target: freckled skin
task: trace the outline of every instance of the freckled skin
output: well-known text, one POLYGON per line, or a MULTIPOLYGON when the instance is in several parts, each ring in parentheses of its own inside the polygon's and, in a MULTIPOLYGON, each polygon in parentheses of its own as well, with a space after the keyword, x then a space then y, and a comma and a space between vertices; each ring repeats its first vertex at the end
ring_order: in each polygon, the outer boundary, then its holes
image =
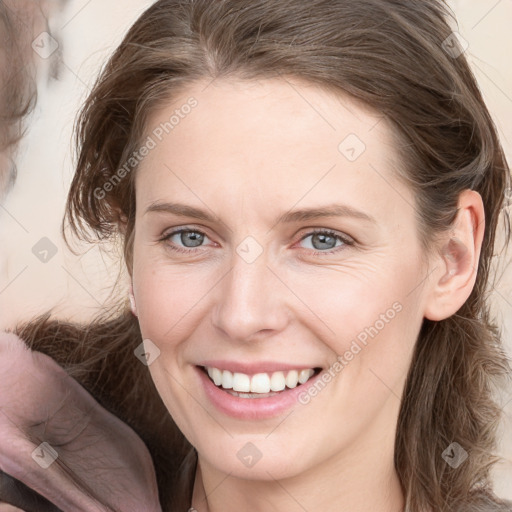
POLYGON ((149 119, 147 135, 193 95, 199 104, 144 158, 136 178, 137 213, 134 246, 133 286, 142 334, 159 346, 160 356, 148 367, 162 398, 181 430, 197 449, 205 488, 212 490, 222 481, 222 491, 208 496, 210 510, 260 510, 302 510, 290 495, 310 510, 338 510, 341 502, 350 510, 398 510, 402 499, 392 462, 395 429, 400 397, 427 299, 427 287, 421 284, 428 271, 416 232, 413 194, 392 175, 397 162, 390 127, 379 116, 344 96, 335 97, 311 85, 295 81, 295 90, 284 80, 252 82, 218 80, 211 84, 196 83, 149 119), (366 345, 311 402, 271 419, 247 422, 220 414, 201 390, 194 365, 201 360, 278 361, 329 368, 363 330, 374 325, 397 302, 401 309, 366 345), (292 209, 321 206, 340 202, 375 218, 375 223, 347 217, 332 217, 275 226, 278 216, 292 209), (221 220, 215 223, 161 213, 143 213, 154 201, 186 203, 214 214, 221 220), (356 241, 329 255, 317 255, 323 245, 308 235, 315 228, 329 229, 356 241), (250 265, 236 253, 237 246, 251 235, 264 251, 250 265), (352 133, 367 147, 354 162, 341 153, 338 146, 352 133), (175 229, 185 227, 205 233, 197 249, 177 234, 163 243, 158 240, 175 229), (258 463, 248 469, 237 459, 237 452, 249 441, 263 453, 258 463), (172 251, 173 245, 191 252, 172 251))

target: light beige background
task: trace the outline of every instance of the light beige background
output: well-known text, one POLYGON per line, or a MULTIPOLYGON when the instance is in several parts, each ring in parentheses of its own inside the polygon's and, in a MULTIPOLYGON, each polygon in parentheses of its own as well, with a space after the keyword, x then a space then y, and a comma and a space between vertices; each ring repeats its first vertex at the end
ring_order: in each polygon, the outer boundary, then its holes
MULTIPOLYGON (((57 315, 78 320, 87 318, 103 304, 110 292, 112 280, 117 274, 118 266, 103 255, 94 247, 83 247, 84 254, 79 257, 72 256, 62 242, 59 230, 66 195, 73 169, 71 135, 74 118, 100 67, 133 21, 153 1, 145 0, 69 0, 65 10, 51 20, 52 29, 59 33, 63 63, 59 80, 48 83, 45 63, 42 59, 38 105, 30 120, 30 128, 18 151, 17 161, 19 174, 15 187, 0 206, 0 328, 10 327, 18 320, 29 318, 55 305, 57 315), (31 252, 34 245, 43 237, 49 238, 59 251, 49 262, 43 263, 31 252)), ((512 42, 512 0, 452 0, 451 4, 457 15, 459 25, 457 29, 469 45, 466 52, 499 130, 509 163, 512 163, 512 42)), ((500 398, 506 412, 500 453, 506 460, 495 469, 496 493, 512 500, 512 388, 500 398)), ((496 315, 503 328, 508 351, 512 356, 512 271, 508 268, 493 294, 496 315)))

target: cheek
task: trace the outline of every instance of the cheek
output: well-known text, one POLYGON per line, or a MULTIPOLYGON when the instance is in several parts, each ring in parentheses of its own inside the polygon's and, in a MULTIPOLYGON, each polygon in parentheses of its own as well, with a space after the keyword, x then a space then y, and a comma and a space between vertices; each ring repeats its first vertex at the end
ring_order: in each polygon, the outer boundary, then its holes
POLYGON ((393 308, 393 304, 403 300, 403 291, 391 274, 376 268, 366 269, 340 269, 336 271, 327 272, 323 271, 313 278, 311 276, 295 278, 293 288, 294 293, 310 309, 310 317, 326 331, 326 339, 338 340, 342 348, 345 341, 353 339, 367 327, 379 321, 382 315, 388 313, 386 319, 394 319, 397 307, 393 308))
POLYGON ((336 368, 345 375, 343 380, 349 380, 352 384, 351 389, 363 381, 370 386, 377 384, 381 378, 392 387, 398 382, 407 370, 422 320, 420 304, 420 290, 416 289, 419 273, 417 267, 394 264, 388 260, 385 273, 381 267, 366 271, 338 272, 318 279, 297 281, 294 291, 299 297, 304 297, 313 314, 305 315, 303 319, 308 318, 306 327, 317 335, 331 350, 331 363, 339 362, 336 368))
POLYGON ((147 261, 139 260, 135 266, 133 279, 137 303, 137 313, 143 336, 163 341, 178 339, 190 321, 190 317, 195 316, 200 308, 201 301, 207 294, 211 286, 211 274, 203 269, 166 264, 156 260, 147 261))

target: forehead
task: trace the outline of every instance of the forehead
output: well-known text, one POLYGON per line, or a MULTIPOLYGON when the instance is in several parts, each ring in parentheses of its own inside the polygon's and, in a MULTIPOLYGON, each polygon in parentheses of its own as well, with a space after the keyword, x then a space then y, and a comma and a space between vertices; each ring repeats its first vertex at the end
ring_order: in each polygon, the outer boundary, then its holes
POLYGON ((199 196, 222 206, 228 201, 241 208, 243 203, 261 208, 257 201, 271 201, 285 208, 298 201, 316 203, 346 199, 355 208, 372 201, 375 207, 386 206, 390 199, 410 194, 398 180, 393 171, 399 165, 393 128, 380 114, 348 97, 299 80, 281 78, 256 81, 220 80, 193 83, 149 116, 145 137, 154 140, 154 147, 141 163, 136 176, 137 201, 147 203, 165 197, 169 199, 188 199, 197 204, 199 196))
POLYGON ((250 146, 260 149, 270 149, 303 140, 309 141, 306 147, 295 146, 296 154, 305 153, 310 149, 332 147, 338 151, 338 140, 351 133, 363 140, 368 138, 390 147, 393 131, 381 114, 346 94, 327 90, 317 85, 294 78, 285 78, 257 80, 217 79, 211 82, 197 81, 182 90, 150 115, 146 127, 147 135, 156 132, 157 138, 165 138, 171 143, 179 138, 184 141, 197 135, 202 135, 202 142, 222 142, 222 146, 226 146, 225 136, 229 135, 233 146, 237 142, 245 143, 239 149, 249 150, 250 146), (193 99, 197 105, 192 109, 187 105, 193 99), (159 127, 164 129, 164 133, 159 135, 159 127), (252 138, 252 144, 248 144, 248 138, 252 138))

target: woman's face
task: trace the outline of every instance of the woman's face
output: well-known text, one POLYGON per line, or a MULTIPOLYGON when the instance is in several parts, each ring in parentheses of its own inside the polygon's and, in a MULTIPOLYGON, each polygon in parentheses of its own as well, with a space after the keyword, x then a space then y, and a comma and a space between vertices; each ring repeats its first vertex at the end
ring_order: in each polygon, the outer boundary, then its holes
POLYGON ((373 460, 375 453, 391 462, 401 394, 424 313, 428 290, 427 269, 419 243, 412 192, 394 176, 398 163, 390 127, 384 119, 343 96, 336 96, 296 80, 275 80, 257 82, 233 81, 198 82, 150 118, 136 178, 136 214, 133 277, 135 299, 151 375, 164 402, 181 430, 198 451, 203 463, 225 473, 252 479, 286 478, 317 468, 344 468, 373 460), (217 386, 202 368, 209 366, 211 375, 221 386, 217 386), (243 395, 233 396, 233 385, 243 395))

